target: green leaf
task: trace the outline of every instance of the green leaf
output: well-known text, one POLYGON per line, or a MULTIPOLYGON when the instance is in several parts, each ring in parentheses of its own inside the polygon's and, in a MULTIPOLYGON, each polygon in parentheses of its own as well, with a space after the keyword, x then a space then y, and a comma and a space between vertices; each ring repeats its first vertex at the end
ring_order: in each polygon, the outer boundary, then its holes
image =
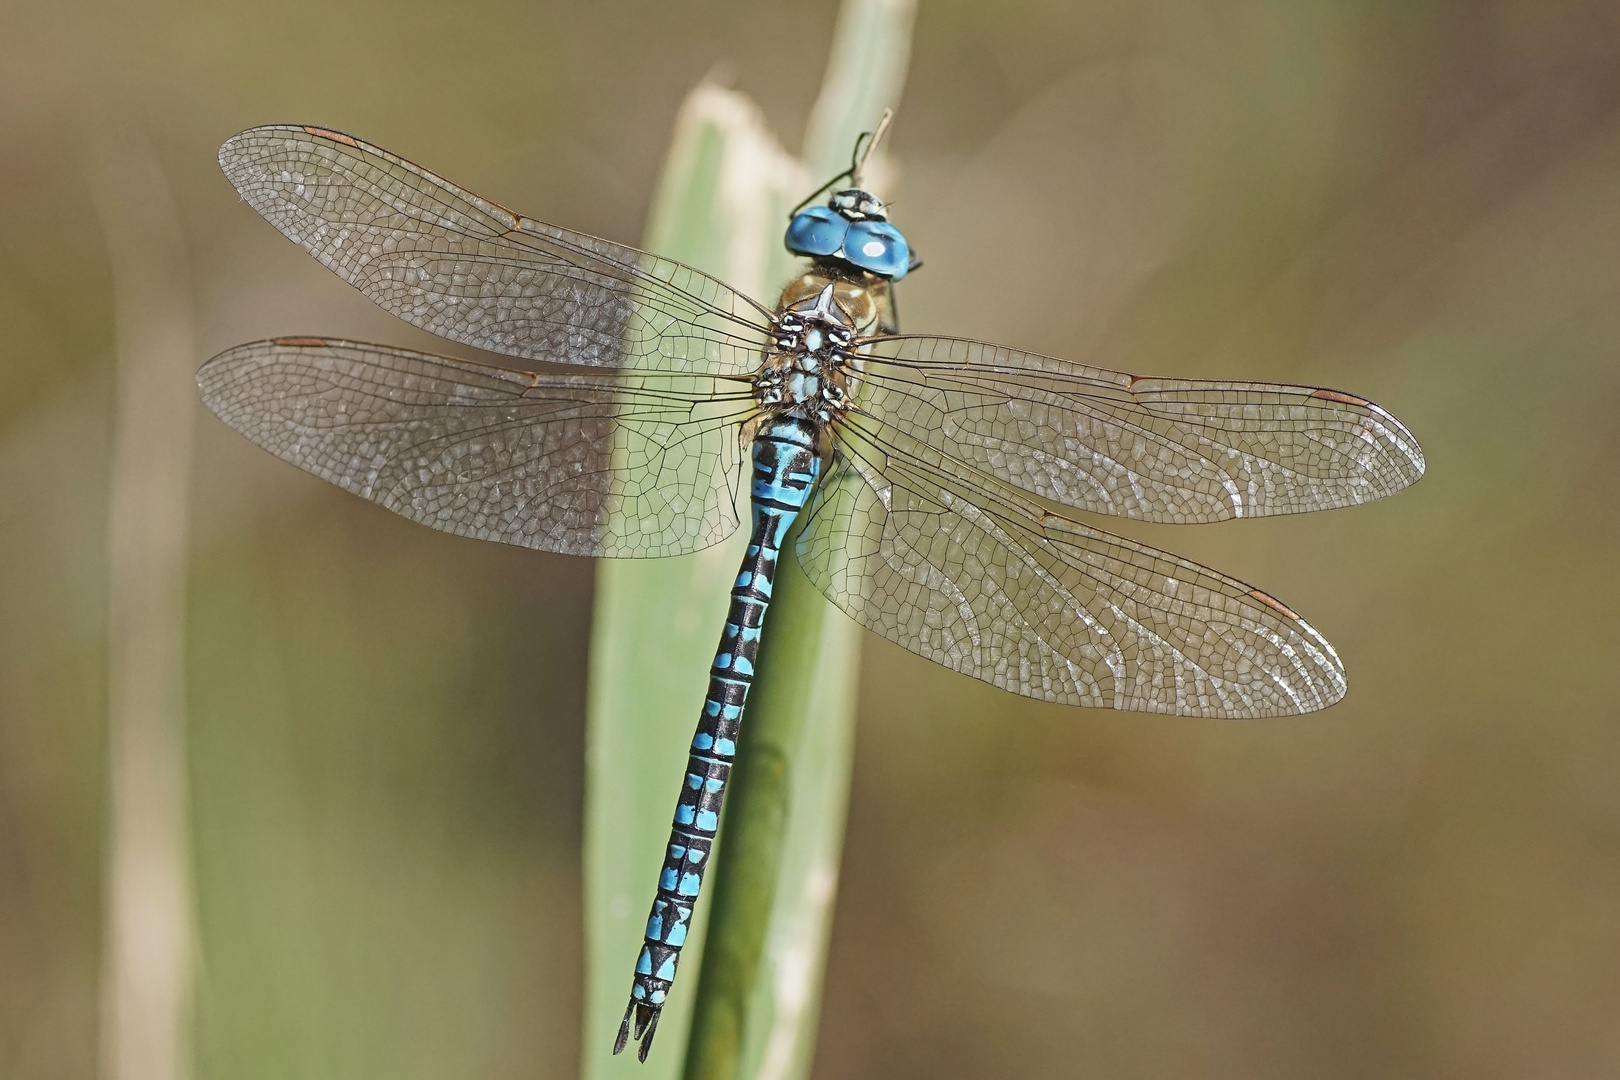
MULTIPOLYGON (((609 1052, 624 1011, 683 768, 746 534, 745 528, 727 542, 695 555, 665 560, 620 560, 599 564, 588 708, 585 863, 586 995, 582 1073, 587 1077, 673 1078, 684 1056, 687 1077, 799 1077, 808 1073, 848 795, 859 637, 856 626, 826 603, 785 550, 748 706, 717 852, 652 1053, 645 1065, 609 1052)), ((908 54, 913 4, 888 0, 849 0, 841 13, 824 89, 811 118, 804 166, 781 150, 746 97, 705 82, 683 104, 648 228, 647 248, 704 269, 768 303, 799 267, 780 244, 788 210, 820 182, 846 165, 856 136, 897 100, 908 54)))

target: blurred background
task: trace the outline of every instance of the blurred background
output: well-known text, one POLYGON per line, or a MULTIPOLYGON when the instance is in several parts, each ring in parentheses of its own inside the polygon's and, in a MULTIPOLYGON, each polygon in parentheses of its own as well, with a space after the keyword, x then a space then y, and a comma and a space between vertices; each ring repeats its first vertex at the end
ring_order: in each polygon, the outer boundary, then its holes
MULTIPOLYGON (((1131 534, 1220 568, 1281 597, 1335 642, 1351 674, 1347 701, 1303 720, 1226 723, 1067 710, 1014 699, 866 635, 853 795, 815 1071, 817 1077, 1611 1077, 1620 1074, 1620 580, 1620 9, 1601 1, 1236 0, 1217 4, 926 0, 917 16, 910 80, 893 133, 895 218, 928 263, 902 290, 908 329, 976 337, 1139 372, 1327 384, 1379 400, 1412 428, 1428 451, 1429 477, 1393 500, 1338 513, 1131 534)), ((285 1, 275 4, 13 0, 0 8, 0 1077, 83 1078, 95 1073, 108 782, 109 510, 116 471, 118 215, 108 209, 108 145, 147 164, 171 210, 195 349, 184 367, 250 338, 309 332, 447 349, 380 312, 242 206, 213 161, 221 140, 254 123, 307 121, 357 133, 524 213, 635 244, 681 96, 708 73, 755 97, 787 145, 797 145, 821 75, 836 4, 285 1)), ((199 1077, 572 1077, 579 1065, 581 735, 593 565, 431 533, 275 461, 196 408, 185 619, 199 1077)))

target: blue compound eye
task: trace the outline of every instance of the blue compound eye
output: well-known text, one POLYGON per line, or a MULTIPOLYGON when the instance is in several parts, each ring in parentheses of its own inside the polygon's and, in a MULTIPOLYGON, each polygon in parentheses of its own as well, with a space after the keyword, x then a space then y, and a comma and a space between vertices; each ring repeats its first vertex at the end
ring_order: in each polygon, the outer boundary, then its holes
POLYGON ((850 224, 844 240, 844 258, 853 265, 896 281, 904 277, 910 266, 910 248, 898 229, 884 221, 867 220, 850 224))
POLYGON ((785 238, 785 246, 796 254, 810 256, 828 256, 836 254, 842 245, 850 222, 828 207, 813 206, 795 215, 788 227, 785 238))

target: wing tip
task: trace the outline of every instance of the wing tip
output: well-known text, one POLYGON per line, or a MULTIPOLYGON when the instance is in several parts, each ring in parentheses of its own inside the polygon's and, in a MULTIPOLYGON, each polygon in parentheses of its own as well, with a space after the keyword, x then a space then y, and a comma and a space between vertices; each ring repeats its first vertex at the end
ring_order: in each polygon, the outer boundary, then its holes
POLYGON ((1250 589, 1247 596, 1290 621, 1296 633, 1300 634, 1307 645, 1307 653, 1317 653, 1311 658, 1321 677, 1308 680, 1310 692, 1308 697, 1289 696, 1296 708, 1276 711, 1275 715, 1301 715, 1323 710, 1341 701, 1347 693, 1348 684, 1346 671, 1335 649, 1315 627, 1281 601, 1259 589, 1250 589))
POLYGON ((1413 475, 1409 483, 1415 483, 1426 474, 1427 464, 1426 456, 1419 442, 1410 430, 1394 416, 1386 414, 1390 422, 1395 425, 1404 437, 1401 448, 1413 470, 1413 475))
POLYGON ((1415 483, 1425 475, 1427 466, 1426 457, 1417 439, 1405 424, 1386 409, 1369 399, 1327 388, 1319 388, 1312 391, 1311 398, 1343 405, 1370 413, 1389 429, 1383 433, 1383 442, 1405 459, 1410 472, 1400 478, 1400 482, 1379 493, 1375 497, 1381 497, 1401 491, 1415 483))
POLYGON ((228 176, 234 176, 235 165, 245 156, 241 148, 256 137, 275 135, 305 135, 334 142, 361 150, 368 149, 368 144, 343 132, 315 125, 277 123, 256 126, 245 129, 231 136, 222 143, 217 154, 218 163, 228 176))
POLYGON ((235 345, 212 356, 201 365, 196 374, 196 381, 202 393, 204 402, 212 410, 218 412, 213 403, 220 388, 241 362, 267 358, 266 345, 273 349, 293 349, 326 348, 347 343, 335 339, 307 336, 287 336, 235 345))
POLYGON ((231 370, 242 354, 244 346, 235 346, 216 354, 204 362, 196 372, 195 379, 202 402, 212 413, 224 420, 222 392, 224 385, 228 382, 231 370))

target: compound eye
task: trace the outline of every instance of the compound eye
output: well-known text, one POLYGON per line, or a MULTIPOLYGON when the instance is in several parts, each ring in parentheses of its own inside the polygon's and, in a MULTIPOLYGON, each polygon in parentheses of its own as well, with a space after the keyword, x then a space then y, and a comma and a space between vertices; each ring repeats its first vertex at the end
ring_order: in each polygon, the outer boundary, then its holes
POLYGON ((844 259, 856 266, 895 281, 904 277, 910 265, 910 249, 902 234, 888 222, 870 220, 851 223, 844 238, 844 259))
POLYGON ((808 256, 828 256, 836 254, 843 244, 850 223, 830 208, 823 206, 813 206, 795 215, 788 227, 784 242, 787 249, 796 254, 808 256))

